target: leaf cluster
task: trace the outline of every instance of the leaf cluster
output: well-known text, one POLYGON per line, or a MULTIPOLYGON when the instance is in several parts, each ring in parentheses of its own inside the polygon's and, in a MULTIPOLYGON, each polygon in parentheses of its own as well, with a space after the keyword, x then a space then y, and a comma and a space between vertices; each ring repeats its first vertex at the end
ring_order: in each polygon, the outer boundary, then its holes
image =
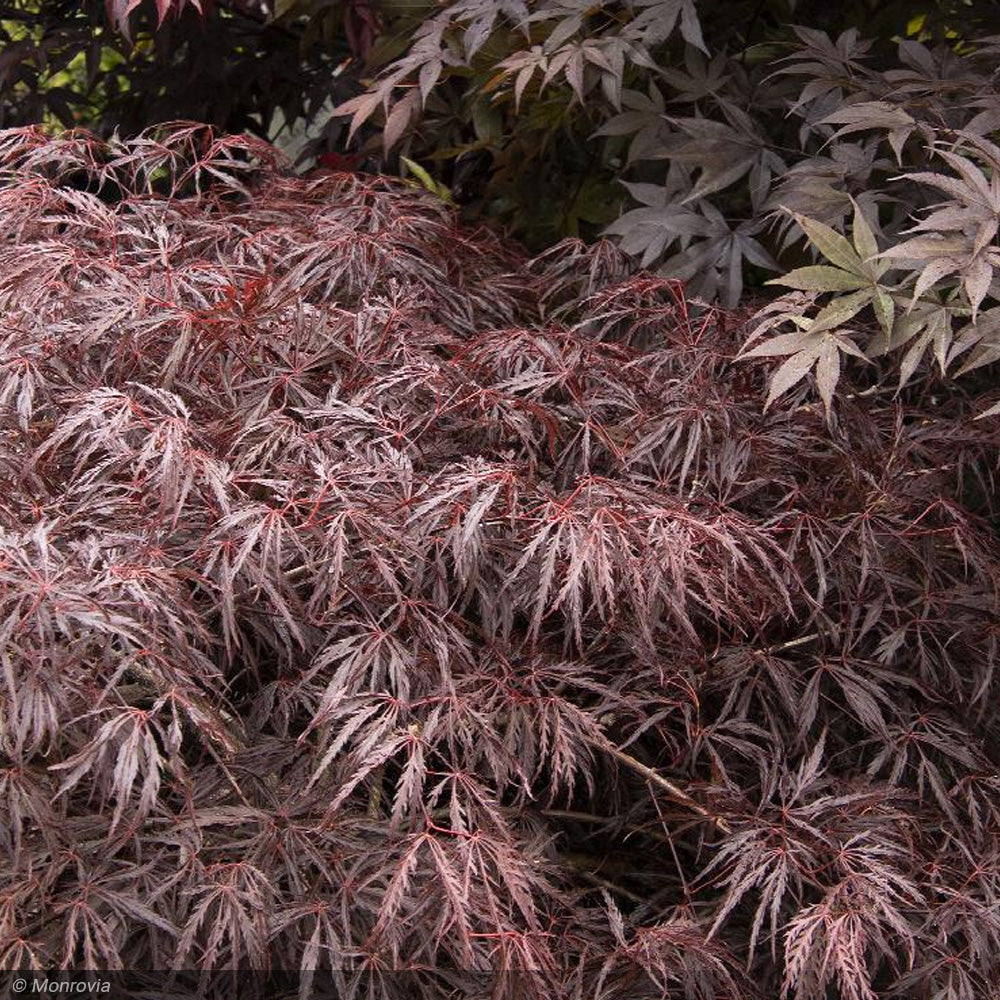
MULTIPOLYGON (((799 268, 771 282, 798 290, 762 308, 750 342, 789 323, 798 329, 758 342, 744 356, 789 354, 773 378, 769 401, 800 380, 817 360, 820 389, 827 408, 839 377, 841 352, 866 360, 889 352, 899 358, 898 385, 902 387, 918 373, 926 380, 933 365, 940 376, 963 375, 979 370, 988 377, 1000 355, 1000 246, 996 243, 1000 216, 1000 147, 972 132, 957 132, 950 148, 934 146, 933 151, 957 176, 931 171, 904 174, 900 179, 948 194, 880 253, 878 242, 858 203, 854 205, 853 244, 825 223, 795 215, 796 221, 827 263, 799 268), (855 319, 868 306, 879 324, 876 333, 855 319), (834 295, 820 307, 817 299, 829 292, 834 295)), ((980 416, 1000 415, 1000 402, 993 402, 980 416)))

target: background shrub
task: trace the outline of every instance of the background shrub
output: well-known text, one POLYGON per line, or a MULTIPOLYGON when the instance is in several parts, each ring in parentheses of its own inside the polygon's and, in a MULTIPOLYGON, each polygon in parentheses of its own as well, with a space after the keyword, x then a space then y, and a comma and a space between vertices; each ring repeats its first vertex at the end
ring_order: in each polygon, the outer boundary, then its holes
POLYGON ((747 277, 793 270, 773 281, 798 290, 763 313, 756 333, 779 329, 780 337, 754 346, 755 354, 788 356, 771 381, 772 399, 814 370, 827 405, 846 357, 892 356, 900 379, 976 371, 1000 359, 999 147, 991 139, 1000 129, 996 36, 977 37, 977 7, 918 10, 909 5, 879 4, 883 35, 865 39, 851 20, 835 35, 827 13, 823 28, 788 25, 808 4, 697 4, 692 0, 637 0, 627 3, 492 3, 458 0, 443 7, 430 3, 403 54, 393 55, 365 91, 336 110, 351 113, 351 133, 372 116, 385 116, 378 140, 387 151, 398 145, 416 160, 489 158, 485 212, 506 221, 533 246, 601 224, 639 266, 686 281, 690 294, 735 307, 747 277), (476 139, 461 145, 454 123, 464 113, 476 139), (853 218, 853 246, 842 236, 853 218))
POLYGON ((998 867, 996 421, 969 421, 984 405, 973 380, 935 402, 927 383, 886 391, 884 360, 846 372, 824 415, 803 378, 764 413, 766 362, 734 360, 744 341, 739 314, 691 307, 677 281, 633 269, 613 244, 567 241, 532 259, 488 230, 462 228, 441 200, 392 180, 337 171, 311 181, 291 176, 270 145, 176 124, 124 141, 17 128, 0 134, 0 958, 3 968, 414 969, 404 995, 437 998, 477 970, 496 976, 496 994, 523 997, 935 997, 983 1000, 999 981, 998 867))

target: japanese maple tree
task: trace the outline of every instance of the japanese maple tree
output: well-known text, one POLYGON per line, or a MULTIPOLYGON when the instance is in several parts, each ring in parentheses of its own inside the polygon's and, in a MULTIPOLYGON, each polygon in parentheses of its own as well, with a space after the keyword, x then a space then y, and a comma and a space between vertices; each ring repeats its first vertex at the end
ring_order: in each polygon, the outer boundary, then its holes
POLYGON ((442 200, 389 179, 345 172, 298 179, 265 142, 176 123, 127 141, 27 128, 0 132, 0 968, 331 970, 345 979, 384 974, 371 995, 443 998, 458 988, 514 998, 991 998, 1000 979, 1000 791, 997 714, 1000 571, 996 494, 998 420, 983 418, 975 381, 940 397, 931 377, 897 393, 882 389, 880 360, 844 374, 827 412, 812 401, 813 371, 764 411, 768 362, 739 359, 747 315, 689 304, 678 281, 633 271, 619 248, 568 241, 533 259, 489 230, 464 230, 442 200))

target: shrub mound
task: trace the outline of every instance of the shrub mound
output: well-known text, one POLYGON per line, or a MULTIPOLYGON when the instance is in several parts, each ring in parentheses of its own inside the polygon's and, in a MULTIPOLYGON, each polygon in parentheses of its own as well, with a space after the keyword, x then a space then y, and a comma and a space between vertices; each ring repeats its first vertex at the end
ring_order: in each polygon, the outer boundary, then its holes
POLYGON ((1000 559, 994 527, 997 420, 970 421, 978 400, 927 384, 899 396, 845 376, 827 421, 804 383, 765 415, 766 363, 733 361, 745 336, 736 315, 687 303, 677 282, 633 273, 614 247, 566 242, 532 261, 491 233, 460 230, 446 205, 395 181, 341 173, 309 181, 284 175, 269 146, 180 124, 122 143, 22 129, 0 135, 0 967, 174 969, 411 970, 409 979, 380 979, 372 995, 442 998, 477 980, 477 996, 641 998, 989 998, 1000 980, 1000 790, 996 712, 1000 559))

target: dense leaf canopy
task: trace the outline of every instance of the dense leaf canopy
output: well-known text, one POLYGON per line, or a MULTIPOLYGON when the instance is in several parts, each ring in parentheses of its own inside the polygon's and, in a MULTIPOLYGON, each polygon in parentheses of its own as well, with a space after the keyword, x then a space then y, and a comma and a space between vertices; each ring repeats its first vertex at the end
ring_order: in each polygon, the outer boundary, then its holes
MULTIPOLYGON (((533 259, 487 230, 464 229, 440 199, 392 180, 338 171, 310 180, 290 176, 267 144, 174 125, 124 142, 22 129, 0 134, 0 898, 0 968, 413 969, 412 979, 381 981, 377 995, 443 999, 465 971, 493 973, 497 997, 544 998, 933 998, 984 1000, 1000 980, 1000 792, 996 706, 1000 556, 995 530, 998 429, 970 389, 935 398, 927 382, 887 394, 879 361, 844 374, 827 419, 802 381, 762 413, 768 362, 734 359, 744 341, 737 315, 691 306, 675 280, 633 270, 613 244, 567 241, 533 259)), ((831 266, 850 272, 868 237, 859 228, 831 266)))

